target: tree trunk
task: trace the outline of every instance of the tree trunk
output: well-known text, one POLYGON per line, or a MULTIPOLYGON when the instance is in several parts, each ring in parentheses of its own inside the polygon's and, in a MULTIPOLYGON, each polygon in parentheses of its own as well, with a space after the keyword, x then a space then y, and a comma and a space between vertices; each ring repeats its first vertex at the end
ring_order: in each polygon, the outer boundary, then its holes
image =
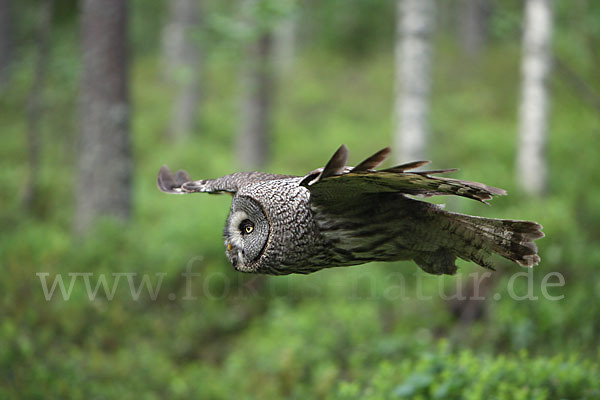
POLYGON ((258 39, 248 45, 241 72, 241 115, 237 143, 237 159, 243 169, 258 169, 264 166, 267 160, 269 148, 268 144, 270 111, 274 86, 271 61, 272 45, 272 34, 263 32, 258 39))
POLYGON ((471 58, 476 58, 483 48, 488 35, 488 26, 490 17, 492 12, 493 4, 493 0, 462 0, 460 14, 459 28, 460 40, 461 45, 466 55, 471 58))
POLYGON ((24 208, 30 211, 34 210, 37 197, 40 150, 41 143, 40 130, 39 128, 43 112, 44 102, 43 90, 48 62, 49 44, 52 25, 52 19, 54 0, 45 0, 41 5, 38 24, 36 44, 37 48, 37 57, 35 67, 33 74, 33 83, 29 94, 27 108, 27 135, 28 157, 28 175, 24 185, 23 200, 22 198, 24 208))
POLYGON ((10 68, 12 60, 13 50, 13 21, 12 4, 11 0, 0 0, 0 90, 8 83, 10 74, 10 68))
POLYGON ((82 5, 82 34, 83 70, 80 101, 81 113, 81 131, 79 157, 79 176, 76 191, 76 211, 75 228, 80 232, 88 231, 97 217, 106 215, 125 220, 129 218, 131 205, 131 186, 132 164, 129 127, 130 111, 128 88, 127 0, 83 0, 82 5))
POLYGON ((421 159, 425 156, 428 132, 428 123, 430 80, 430 70, 432 54, 432 48, 431 44, 435 21, 435 4, 433 0, 398 0, 397 7, 396 68, 396 95, 395 116, 396 122, 394 146, 399 150, 398 161, 402 162, 421 159))
POLYGON ((294 62, 296 47, 297 18, 295 14, 292 14, 285 17, 278 23, 273 33, 274 39, 273 52, 273 56, 275 67, 278 76, 283 77, 288 76, 291 72, 294 62))
POLYGON ((551 65, 552 9, 550 0, 526 0, 521 72, 522 76, 522 87, 520 111, 520 136, 517 160, 517 166, 519 182, 523 190, 529 194, 540 195, 545 191, 547 175, 546 153, 546 140, 548 125, 548 102, 547 83, 551 65))
POLYGON ((168 134, 173 140, 180 140, 188 136, 194 131, 200 100, 199 88, 200 60, 200 49, 198 41, 194 39, 193 34, 199 30, 200 22, 200 16, 198 0, 171 0, 169 4, 170 14, 169 20, 163 31, 163 56, 165 67, 165 74, 168 81, 175 90, 175 99, 173 103, 172 114, 168 134))

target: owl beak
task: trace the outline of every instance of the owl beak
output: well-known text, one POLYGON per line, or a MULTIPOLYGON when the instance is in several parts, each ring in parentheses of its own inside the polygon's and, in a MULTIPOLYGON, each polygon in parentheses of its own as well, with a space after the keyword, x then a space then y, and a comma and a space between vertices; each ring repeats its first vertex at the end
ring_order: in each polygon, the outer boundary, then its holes
POLYGON ((227 252, 229 257, 228 257, 234 268, 236 268, 238 264, 239 260, 237 252, 233 247, 231 243, 227 241, 226 248, 227 252))

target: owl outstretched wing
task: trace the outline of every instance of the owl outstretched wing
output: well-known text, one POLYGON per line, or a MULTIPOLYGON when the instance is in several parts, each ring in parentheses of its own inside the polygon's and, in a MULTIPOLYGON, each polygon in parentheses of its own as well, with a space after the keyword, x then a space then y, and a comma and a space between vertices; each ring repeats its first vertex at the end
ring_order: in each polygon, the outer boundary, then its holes
POLYGON ((235 173, 214 179, 198 180, 192 180, 186 171, 180 170, 173 174, 164 164, 160 169, 158 174, 157 181, 158 188, 165 193, 176 194, 203 193, 228 193, 235 194, 241 186, 252 183, 285 178, 289 176, 257 172, 241 172, 235 173))
POLYGON ((456 169, 433 170, 427 171, 410 171, 429 163, 429 161, 416 161, 381 170, 374 170, 378 165, 386 159, 390 152, 388 147, 376 153, 353 168, 345 165, 348 159, 348 148, 343 144, 324 167, 311 172, 302 179, 300 185, 307 187, 315 198, 332 198, 355 197, 360 194, 375 193, 399 193, 427 197, 437 195, 456 195, 476 200, 485 203, 495 195, 507 195, 505 190, 476 182, 440 177, 431 175, 456 171, 456 169))

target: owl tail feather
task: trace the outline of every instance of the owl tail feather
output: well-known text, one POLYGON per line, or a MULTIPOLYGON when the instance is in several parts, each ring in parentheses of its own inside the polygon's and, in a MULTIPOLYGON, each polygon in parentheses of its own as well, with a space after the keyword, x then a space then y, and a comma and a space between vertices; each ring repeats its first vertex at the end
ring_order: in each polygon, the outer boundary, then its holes
POLYGON ((542 226, 536 222, 516 220, 507 220, 486 218, 454 213, 444 212, 447 217, 448 224, 446 228, 454 240, 458 239, 458 246, 454 247, 456 256, 476 263, 486 268, 493 269, 492 254, 497 254, 524 267, 531 267, 540 263, 540 258, 537 252, 537 247, 534 241, 543 237, 542 226))
POLYGON ((454 274, 457 268, 454 262, 457 257, 473 262, 485 268, 494 270, 494 253, 525 267, 531 267, 538 264, 540 260, 534 241, 543 237, 542 226, 535 222, 527 221, 494 219, 467 215, 444 211, 437 207, 434 212, 444 218, 434 218, 436 225, 432 232, 437 232, 434 237, 430 237, 429 241, 439 245, 436 251, 422 251, 412 259, 425 271, 432 274, 454 274))

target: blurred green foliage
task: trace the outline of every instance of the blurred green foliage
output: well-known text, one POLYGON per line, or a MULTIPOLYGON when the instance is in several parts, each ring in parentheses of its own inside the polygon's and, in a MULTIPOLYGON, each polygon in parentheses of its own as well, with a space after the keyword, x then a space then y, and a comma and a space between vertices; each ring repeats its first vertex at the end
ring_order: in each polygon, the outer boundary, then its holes
MULTIPOLYGON (((19 54, 11 85, 3 90, 0 105, 4 136, 0 148, 0 263, 4 277, 0 281, 0 398, 145 399, 229 398, 428 399, 514 399, 599 398, 600 269, 600 162, 598 158, 599 116, 558 73, 552 77, 552 114, 549 141, 550 191, 544 199, 526 198, 516 187, 514 170, 519 72, 520 1, 498 4, 492 21, 493 35, 479 60, 466 63, 448 27, 440 31, 436 48, 430 153, 436 167, 461 167, 456 176, 507 188, 511 196, 494 200, 492 208, 462 200, 444 199, 452 210, 494 217, 540 220, 547 237, 539 242, 542 263, 532 271, 536 300, 515 301, 507 292, 508 282, 519 267, 502 263, 492 295, 485 300, 486 317, 468 324, 457 321, 437 291, 450 292, 479 268, 463 262, 456 277, 428 277, 409 262, 327 270, 309 276, 255 277, 234 272, 223 255, 221 232, 230 202, 227 196, 166 197, 155 188, 155 174, 161 164, 185 168, 195 177, 215 177, 238 170, 233 154, 237 92, 236 36, 223 37, 220 30, 234 19, 234 2, 211 2, 207 7, 206 54, 203 90, 204 101, 198 134, 180 145, 167 142, 165 136, 171 92, 160 78, 158 44, 163 3, 132 1, 132 87, 135 170, 133 218, 126 226, 106 219, 85 240, 74 236, 71 229, 76 155, 76 95, 80 67, 75 10, 61 7, 53 36, 43 119, 40 196, 31 214, 20 206, 20 189, 27 172, 24 105, 31 83, 33 2, 24 2, 19 28, 19 54), (91 301, 81 280, 75 283, 69 301, 63 300, 59 291, 47 302, 37 275, 48 272, 48 280, 74 272, 93 273, 92 287, 101 273, 111 286, 117 273, 147 274, 154 286, 163 277, 157 299, 153 300, 145 292, 135 301, 123 277, 111 301, 101 293, 91 301), (551 271, 563 274, 566 286, 553 290, 564 298, 553 302, 540 295, 541 280, 551 271), (187 282, 182 276, 188 268, 201 275, 187 282), (418 289, 432 298, 421 299, 418 289)), ((273 119, 273 151, 269 171, 301 175, 323 164, 342 142, 350 146, 352 163, 390 143, 393 96, 393 7, 385 1, 320 2, 306 1, 291 9, 309 20, 292 74, 280 79, 273 119)), ((560 0, 557 5, 556 50, 592 86, 598 87, 597 55, 589 46, 600 43, 598 4, 588 0, 584 12, 560 0)), ((525 294, 528 282, 520 278, 513 290, 525 294)))

